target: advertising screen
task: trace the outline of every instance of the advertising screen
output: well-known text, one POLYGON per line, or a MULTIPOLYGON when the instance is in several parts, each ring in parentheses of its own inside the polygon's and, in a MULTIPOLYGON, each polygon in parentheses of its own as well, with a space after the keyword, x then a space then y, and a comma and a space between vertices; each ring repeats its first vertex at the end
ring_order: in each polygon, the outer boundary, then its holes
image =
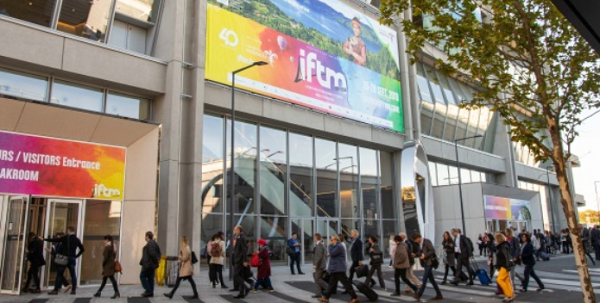
POLYGON ((42 137, 4 132, 0 132, 0 193, 38 195, 119 200, 123 200, 126 149, 122 148, 42 137))
POLYGON ((484 196, 485 210, 485 215, 486 219, 507 220, 512 220, 527 221, 531 220, 530 202, 525 200, 521 200, 492 196, 484 196))
POLYGON ((356 120, 400 132, 404 132, 397 41, 396 32, 380 24, 375 20, 339 1, 303 0, 260 0, 252 1, 208 0, 206 79, 224 84, 230 85, 233 71, 258 61, 268 62, 266 66, 257 66, 236 74, 236 86, 260 94, 290 102, 334 115, 356 120))

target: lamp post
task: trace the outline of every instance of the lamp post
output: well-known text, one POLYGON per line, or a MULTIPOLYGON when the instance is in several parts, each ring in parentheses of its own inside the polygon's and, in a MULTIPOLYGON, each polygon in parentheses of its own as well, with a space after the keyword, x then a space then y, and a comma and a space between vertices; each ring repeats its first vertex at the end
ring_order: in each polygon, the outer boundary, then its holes
MULTIPOLYGON (((235 152, 234 147, 235 146, 234 142, 235 122, 236 118, 235 111, 235 82, 236 74, 243 71, 256 66, 263 66, 269 63, 262 61, 258 61, 242 68, 236 70, 232 72, 231 95, 231 135, 230 158, 231 172, 229 181, 230 183, 230 209, 229 213, 230 221, 230 241, 229 245, 233 245, 233 237, 235 225, 234 218, 234 208, 235 186, 234 152, 235 152)), ((232 275, 232 266, 230 266, 230 279, 232 275)))
POLYGON ((555 221, 553 205, 551 197, 551 192, 549 176, 549 168, 547 165, 546 170, 547 178, 548 196, 547 200, 548 200, 550 204, 551 216, 552 220, 552 224, 551 229, 552 227, 552 232, 554 235, 555 229, 555 221))
POLYGON ((595 181, 594 184, 595 189, 596 201, 598 205, 598 211, 599 225, 600 223, 600 200, 598 198, 598 192, 596 184, 600 183, 600 181, 595 181))
POLYGON ((454 142, 456 157, 456 164, 458 171, 459 193, 460 205, 461 209, 462 231, 462 235, 466 235, 465 219, 464 212, 463 198, 462 187, 461 171, 458 152, 458 147, 457 142, 466 140, 470 139, 484 137, 481 135, 474 135, 476 136, 472 136, 463 138, 455 139, 454 142))

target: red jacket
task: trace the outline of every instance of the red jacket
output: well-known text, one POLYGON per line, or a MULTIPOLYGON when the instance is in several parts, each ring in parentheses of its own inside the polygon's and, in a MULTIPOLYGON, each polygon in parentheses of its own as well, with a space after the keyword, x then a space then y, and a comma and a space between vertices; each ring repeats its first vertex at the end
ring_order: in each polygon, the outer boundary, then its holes
POLYGON ((270 276, 271 274, 270 258, 268 249, 265 245, 262 250, 260 250, 259 256, 261 260, 261 264, 258 268, 257 279, 264 279, 270 276))

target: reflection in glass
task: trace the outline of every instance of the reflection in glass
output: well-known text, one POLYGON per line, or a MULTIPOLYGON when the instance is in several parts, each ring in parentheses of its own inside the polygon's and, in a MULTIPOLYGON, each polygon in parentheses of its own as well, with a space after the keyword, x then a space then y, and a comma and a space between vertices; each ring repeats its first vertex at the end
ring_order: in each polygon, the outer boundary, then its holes
POLYGON ((95 41, 103 42, 106 34, 107 23, 109 19, 109 14, 113 0, 63 0, 60 12, 57 28, 60 31, 79 36, 95 41))
POLYGON ((224 208, 223 204, 227 195, 223 186, 223 181, 224 131, 223 118, 209 115, 204 115, 203 122, 202 180, 202 212, 223 212, 224 208))
POLYGON ((350 145, 340 143, 338 144, 339 152, 338 150, 339 157, 337 158, 340 178, 340 191, 342 218, 359 218, 359 198, 357 194, 358 184, 358 170, 357 147, 350 145))
POLYGON ((393 220, 382 220, 382 226, 383 234, 381 239, 380 240, 380 247, 381 247, 385 257, 389 257, 390 248, 389 243, 390 236, 394 236, 398 234, 399 234, 399 230, 397 221, 393 220))
POLYGON ((443 138, 444 133, 446 116, 447 110, 446 102, 437 78, 434 70, 426 67, 425 72, 427 75, 431 89, 432 90, 435 102, 435 111, 431 135, 437 138, 443 138))
POLYGON ((271 262, 277 264, 277 263, 282 264, 287 262, 286 248, 287 244, 286 230, 287 228, 287 217, 264 216, 262 213, 260 217, 260 238, 265 239, 271 253, 271 262))
POLYGON ((148 22, 154 23, 156 18, 155 13, 157 9, 156 7, 160 1, 150 0, 117 0, 115 9, 116 13, 136 19, 148 22))
MULTIPOLYGON (((364 221, 363 222, 363 236, 360 238, 363 238, 365 242, 364 241, 365 245, 369 236, 373 236, 378 237, 376 238, 380 240, 382 239, 379 233, 379 221, 377 220, 366 220, 364 221)), ((379 241, 380 246, 380 250, 384 248, 382 245, 381 241, 379 241)), ((368 257, 368 254, 365 254, 365 257, 368 257)), ((385 258, 385 252, 383 249, 384 255, 385 258)))
POLYGON ((113 93, 109 93, 107 97, 106 113, 119 116, 142 120, 147 120, 149 117, 149 113, 150 101, 146 99, 139 98, 122 95, 113 93))
POLYGON ((377 151, 361 147, 359 148, 360 158, 361 188, 363 203, 363 218, 368 221, 378 220, 380 217, 379 207, 377 199, 378 194, 377 181, 378 176, 377 151))
POLYGON ((274 215, 286 215, 286 210, 285 195, 287 167, 287 159, 286 133, 287 132, 267 127, 261 125, 260 130, 260 184, 261 214, 274 215))
POLYGON ((313 204, 312 195, 313 159, 313 138, 308 136, 293 133, 289 133, 290 163, 290 190, 289 195, 290 211, 290 215, 296 217, 313 217, 313 204))
MULTIPOLYGON (((256 170, 257 144, 257 126, 246 122, 236 121, 235 126, 234 138, 235 142, 234 148, 235 154, 235 177, 233 181, 235 184, 235 192, 234 209, 235 213, 251 214, 255 213, 255 205, 254 201, 256 180, 257 176, 256 170)), ((227 120, 227 153, 230 153, 230 142, 231 120, 227 120)))
POLYGON ((55 81, 52 87, 51 103, 98 112, 102 112, 103 102, 103 91, 100 89, 82 86, 61 81, 55 81))
MULTIPOLYGON (((258 239, 256 236, 256 221, 257 217, 253 215, 248 216, 235 216, 236 227, 238 225, 242 226, 243 231, 248 247, 248 252, 251 253, 256 251, 258 247, 256 243, 258 239)), ((229 224, 228 227, 229 229, 229 224)))
POLYGON ((318 216, 327 217, 338 217, 338 204, 336 200, 337 182, 337 166, 338 162, 335 160, 337 155, 335 142, 323 139, 317 138, 315 140, 316 165, 317 173, 317 210, 318 216))
POLYGON ((8 16, 29 22, 48 27, 51 25, 52 17, 55 6, 55 0, 30 0, 26 1, 22 0, 0 0, 0 15, 8 16))
POLYGON ((387 152, 380 152, 379 167, 380 175, 380 179, 381 189, 380 189, 382 213, 382 218, 389 219, 398 219, 398 206, 394 199, 393 180, 393 165, 394 165, 391 154, 387 152))
POLYGON ((0 96, 6 96, 38 101, 47 101, 47 92, 48 82, 47 78, 11 71, 0 69, 0 96))

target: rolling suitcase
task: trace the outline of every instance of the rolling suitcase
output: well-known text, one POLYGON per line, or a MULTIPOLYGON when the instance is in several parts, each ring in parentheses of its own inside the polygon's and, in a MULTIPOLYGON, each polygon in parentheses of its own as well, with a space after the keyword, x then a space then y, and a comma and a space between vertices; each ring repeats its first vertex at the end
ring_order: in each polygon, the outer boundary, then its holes
POLYGON ((540 254, 540 258, 544 261, 549 261, 550 259, 547 253, 543 251, 541 251, 540 254))
POLYGON ((361 282, 356 284, 355 285, 359 291, 361 293, 366 296, 369 300, 369 301, 373 302, 378 300, 378 294, 367 285, 364 283, 361 282))
POLYGON ((491 284, 491 280, 486 270, 484 269, 480 269, 477 263, 474 259, 475 258, 471 258, 470 261, 475 274, 480 282, 480 284, 486 286, 491 284))

